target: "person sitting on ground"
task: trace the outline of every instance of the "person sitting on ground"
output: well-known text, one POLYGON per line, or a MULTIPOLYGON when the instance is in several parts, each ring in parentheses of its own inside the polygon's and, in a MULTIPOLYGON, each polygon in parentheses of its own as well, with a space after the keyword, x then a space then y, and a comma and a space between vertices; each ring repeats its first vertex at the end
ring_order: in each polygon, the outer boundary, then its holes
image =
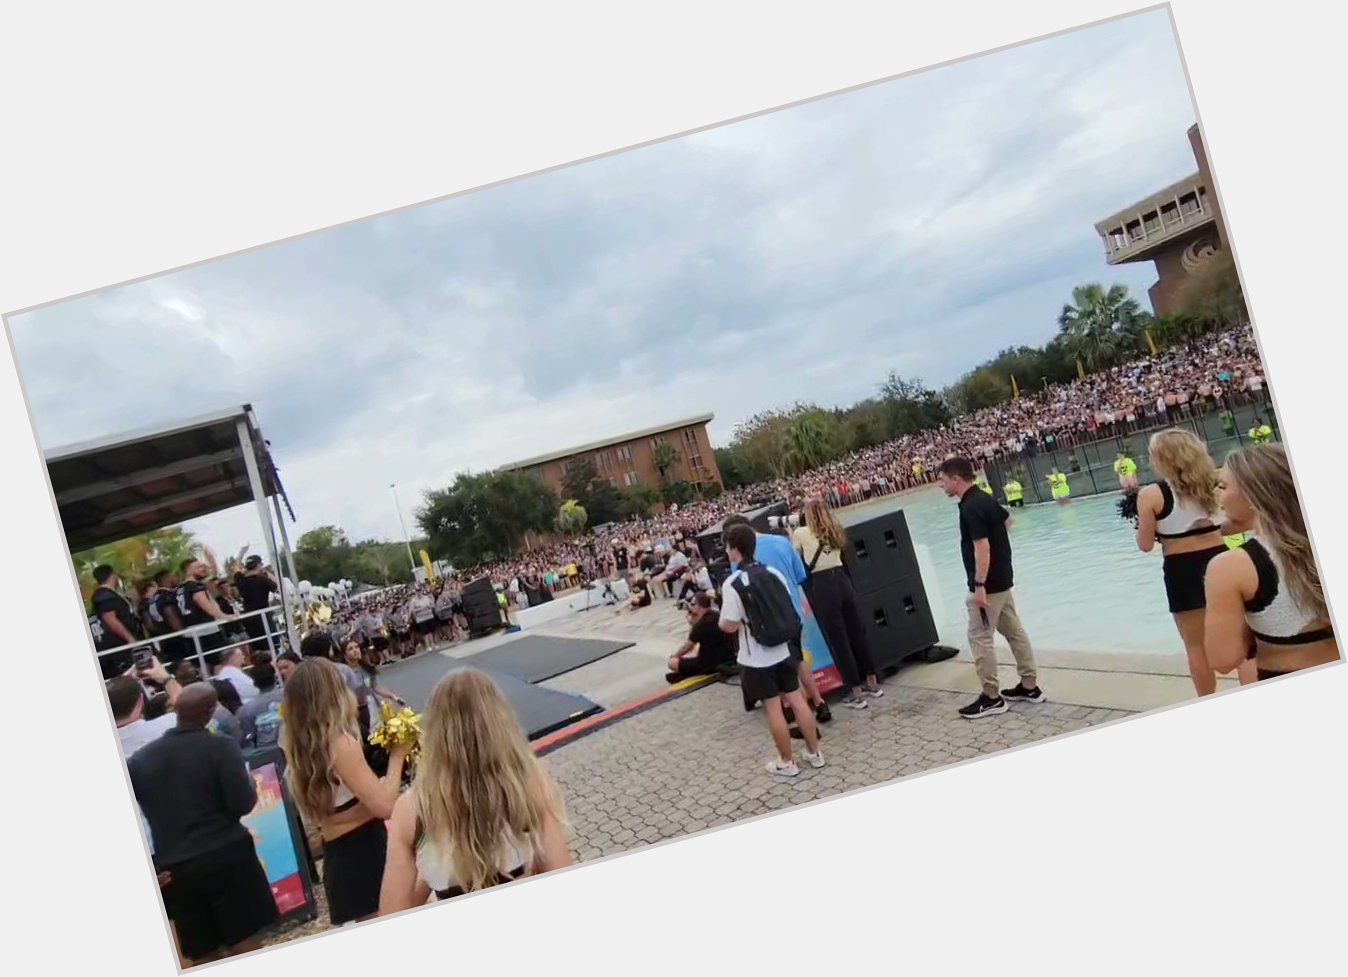
POLYGON ((649 582, 643 574, 633 573, 630 578, 630 584, 629 609, 635 609, 649 607, 652 603, 652 596, 649 582))
POLYGON ((688 613, 690 629, 687 639, 669 660, 666 681, 673 684, 691 676, 715 674, 734 658, 735 650, 733 639, 722 630, 719 623, 719 610, 708 593, 698 593, 693 597, 688 613))
POLYGON ((469 668, 451 672, 437 683, 425 710, 417 775, 411 789, 396 800, 389 826, 386 860, 379 897, 379 914, 388 915, 425 904, 433 892, 439 901, 568 866, 573 862, 568 845, 565 810, 560 793, 531 750, 509 704, 495 682, 479 671, 469 668))

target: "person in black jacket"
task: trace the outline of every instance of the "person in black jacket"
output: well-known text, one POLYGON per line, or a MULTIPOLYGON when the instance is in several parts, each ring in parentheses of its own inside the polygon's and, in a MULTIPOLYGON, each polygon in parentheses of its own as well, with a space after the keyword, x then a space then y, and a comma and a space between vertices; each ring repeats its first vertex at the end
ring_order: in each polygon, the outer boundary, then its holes
POLYGON ((169 880, 161 887, 167 915, 174 922, 182 954, 197 965, 259 948, 258 934, 278 919, 278 911, 249 831, 240 821, 254 809, 258 799, 251 775, 235 741, 206 730, 217 707, 217 694, 209 683, 202 682, 184 689, 176 701, 177 726, 135 753, 127 763, 133 790, 154 839, 155 871, 169 880))

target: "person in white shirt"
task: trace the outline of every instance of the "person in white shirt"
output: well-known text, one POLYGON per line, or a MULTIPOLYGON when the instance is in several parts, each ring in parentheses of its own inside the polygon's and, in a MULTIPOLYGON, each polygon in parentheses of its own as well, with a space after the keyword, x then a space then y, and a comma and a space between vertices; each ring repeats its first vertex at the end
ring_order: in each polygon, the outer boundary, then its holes
POLYGON ((215 668, 213 677, 228 681, 238 691, 241 702, 248 702, 259 694, 256 685, 242 669, 245 659, 244 646, 239 646, 220 653, 221 657, 215 668))
MULTIPOLYGON (((152 659, 150 666, 141 673, 134 669, 105 682, 106 691, 113 714, 124 759, 128 760, 141 748, 157 739, 176 726, 177 718, 172 710, 182 687, 157 660, 152 659), (146 702, 145 692, 140 679, 141 675, 163 686, 169 697, 169 710, 154 720, 146 720, 143 716, 146 702)), ((151 855, 155 853, 154 841, 144 814, 138 811, 151 855)))
MULTIPOLYGON (((744 605, 734 583, 750 579, 746 568, 763 566, 754 562, 757 538, 751 526, 738 524, 727 528, 723 538, 728 558, 740 568, 723 584, 720 626, 724 632, 738 635, 739 645, 737 660, 741 668, 741 684, 747 701, 762 702, 778 757, 767 765, 768 772, 778 776, 795 777, 801 772, 794 758, 790 734, 783 707, 790 706, 798 724, 807 748, 805 759, 814 768, 823 767, 825 762, 819 747, 819 732, 814 716, 801 691, 799 673, 787 643, 764 647, 751 633, 744 605)), ((775 568, 763 567, 780 582, 786 599, 789 589, 786 579, 775 568)))

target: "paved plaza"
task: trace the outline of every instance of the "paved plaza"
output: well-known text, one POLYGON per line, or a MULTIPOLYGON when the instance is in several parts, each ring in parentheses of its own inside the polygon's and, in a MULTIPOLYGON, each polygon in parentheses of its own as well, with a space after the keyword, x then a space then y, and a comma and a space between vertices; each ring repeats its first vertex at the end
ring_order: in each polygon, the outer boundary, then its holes
MULTIPOLYGON (((804 767, 796 779, 775 778, 764 769, 773 752, 762 711, 746 712, 735 680, 700 687, 554 747, 541 760, 563 789, 572 826, 571 850, 578 862, 584 862, 968 760, 1130 715, 1138 709, 1100 706, 1094 700, 1111 700, 1107 690, 1140 679, 1134 673, 1046 667, 1044 684, 1051 697, 1055 678, 1073 690, 1070 701, 1014 705, 1008 714, 970 723, 955 712, 971 698, 961 687, 973 678, 972 664, 962 657, 946 663, 908 666, 884 682, 886 695, 861 712, 833 706, 834 721, 824 726, 825 769, 804 767), (1078 670, 1089 676, 1086 685, 1068 681, 1078 670)), ((667 601, 636 612, 593 609, 544 632, 564 636, 606 637, 637 642, 633 647, 544 683, 548 687, 584 694, 610 709, 668 688, 662 666, 687 631, 683 616, 667 601)), ((326 930, 326 907, 320 903, 320 919, 278 931, 267 943, 279 943, 326 930)), ((499 636, 436 652, 456 657, 476 652, 511 637, 499 636)), ((1162 674, 1142 677, 1166 690, 1174 676, 1162 674)), ((1151 708, 1154 690, 1138 708, 1151 708)))

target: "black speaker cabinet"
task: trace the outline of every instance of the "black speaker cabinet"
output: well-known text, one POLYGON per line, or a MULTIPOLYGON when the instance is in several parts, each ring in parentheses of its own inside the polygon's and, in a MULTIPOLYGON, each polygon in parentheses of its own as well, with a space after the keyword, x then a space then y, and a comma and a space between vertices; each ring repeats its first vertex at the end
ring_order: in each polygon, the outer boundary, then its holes
POLYGON ((847 548, 844 557, 856 590, 860 594, 874 591, 900 580, 915 579, 921 588, 921 577, 913 544, 904 513, 899 509, 847 527, 847 548))
POLYGON ((857 596, 858 611, 868 635, 876 668, 882 671, 896 668, 904 661, 932 647, 938 640, 937 630, 921 579, 915 576, 898 580, 878 589, 857 596))

